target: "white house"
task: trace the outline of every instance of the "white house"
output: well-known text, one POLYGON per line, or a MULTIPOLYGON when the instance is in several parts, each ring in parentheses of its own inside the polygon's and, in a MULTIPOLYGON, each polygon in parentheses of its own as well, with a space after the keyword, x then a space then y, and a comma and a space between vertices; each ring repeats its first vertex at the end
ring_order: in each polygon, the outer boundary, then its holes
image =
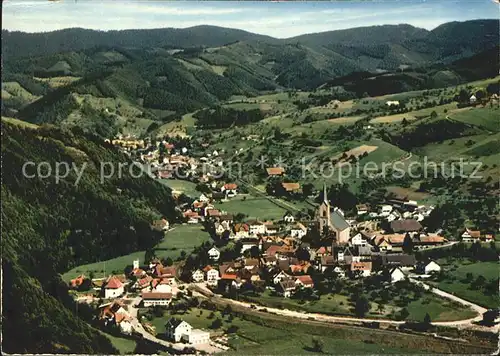
POLYGON ((293 215, 289 212, 287 212, 283 217, 283 221, 286 223, 294 223, 295 221, 295 219, 293 215))
POLYGON ((249 227, 249 234, 252 235, 265 234, 266 230, 266 226, 264 223, 256 221, 255 221, 248 223, 249 227))
POLYGON ((206 274, 206 279, 207 285, 212 286, 217 286, 219 278, 219 272, 218 270, 214 268, 209 268, 211 269, 207 269, 206 274))
POLYGON ((203 202, 209 202, 210 200, 210 198, 206 196, 206 195, 202 193, 199 198, 198 201, 203 202))
POLYGON ((276 234, 278 231, 278 226, 273 224, 265 224, 266 234, 271 235, 276 234))
POLYGON ((167 338, 174 342, 178 343, 182 341, 188 342, 193 328, 191 325, 184 321, 176 318, 170 318, 165 325, 166 333, 167 338))
POLYGON ((367 243, 365 239, 364 239, 362 234, 360 233, 358 233, 350 239, 350 242, 352 246, 365 246, 367 243))
POLYGON ((255 246, 259 248, 260 249, 262 245, 260 241, 259 240, 255 238, 256 239, 246 239, 242 242, 242 246, 241 253, 243 253, 248 250, 255 246))
POLYGON ((399 281, 404 280, 406 277, 402 270, 398 267, 396 267, 391 270, 390 275, 391 283, 395 283, 399 281))
POLYGON ((341 268, 340 266, 336 266, 334 269, 334 271, 337 275, 337 277, 342 279, 346 277, 345 269, 341 268))
POLYGON ((368 206, 365 204, 361 204, 356 206, 357 211, 357 215, 363 215, 367 213, 368 213, 368 206))
POLYGON ((202 344, 208 344, 210 341, 210 332, 198 329, 192 329, 190 335, 189 333, 188 340, 189 344, 195 345, 202 344))
POLYGON ((283 281, 283 280, 292 278, 292 277, 283 271, 280 271, 280 272, 273 276, 273 283, 276 284, 277 284, 283 281))
POLYGON ((108 280, 104 288, 104 296, 106 299, 111 298, 115 298, 123 294, 124 292, 124 286, 122 282, 115 276, 111 276, 108 280))
POLYGON ((198 269, 193 272, 192 273, 192 280, 195 282, 200 282, 204 280, 204 272, 199 269, 198 269))
POLYGON ((224 192, 227 198, 229 198, 233 197, 237 195, 237 191, 238 185, 234 183, 226 183, 228 184, 224 184, 221 188, 221 192, 224 192))
POLYGON ((129 335, 132 334, 133 330, 133 327, 131 323, 129 318, 125 318, 127 319, 124 319, 119 322, 118 323, 121 333, 129 335))
POLYGON ((172 295, 171 293, 149 292, 143 292, 142 294, 142 298, 144 307, 156 306, 157 305, 163 306, 167 306, 171 303, 172 299, 172 295))
POLYGON ((462 240, 462 241, 468 243, 473 242, 480 241, 480 237, 481 235, 480 231, 474 230, 466 229, 462 235, 461 234, 462 240))
POLYGON ((441 268, 436 262, 432 261, 425 265, 424 270, 425 274, 436 273, 440 272, 441 270, 441 268))
POLYGON ((477 99, 475 95, 472 95, 469 100, 470 103, 472 104, 476 103, 477 99))
POLYGON ((390 216, 388 215, 392 212, 393 208, 391 205, 382 205, 380 209, 380 216, 390 216))
POLYGON ((161 281, 157 283, 154 289, 155 292, 164 293, 172 293, 172 288, 171 281, 168 279, 162 279, 161 281))
POLYGON ((386 105, 389 107, 394 106, 398 106, 400 105, 399 101, 386 101, 386 105))
POLYGON ((291 236, 300 239, 307 234, 307 229, 303 224, 299 223, 298 223, 294 226, 293 226, 290 232, 291 236))
POLYGON ((220 257, 220 252, 216 247, 212 247, 208 252, 208 255, 210 259, 214 261, 218 261, 220 257))

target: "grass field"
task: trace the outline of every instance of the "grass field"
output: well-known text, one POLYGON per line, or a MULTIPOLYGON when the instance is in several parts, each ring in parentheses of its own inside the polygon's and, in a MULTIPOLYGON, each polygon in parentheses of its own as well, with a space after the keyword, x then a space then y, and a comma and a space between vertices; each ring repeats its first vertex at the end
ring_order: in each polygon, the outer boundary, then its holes
MULTIPOLYGON (((272 296, 267 291, 255 299, 262 304, 270 307, 281 308, 296 310, 302 310, 308 312, 335 315, 353 315, 353 306, 348 297, 342 294, 322 295, 319 300, 302 303, 298 300, 276 296, 272 296)), ((428 312, 432 321, 449 321, 460 320, 476 316, 475 312, 469 309, 465 309, 452 305, 445 300, 437 298, 430 294, 425 294, 421 299, 410 302, 406 307, 409 313, 408 320, 422 321, 428 312)), ((402 309, 394 304, 388 303, 384 305, 384 310, 379 312, 377 303, 371 302, 371 309, 367 314, 368 317, 381 318, 391 318, 402 309)))
POLYGON ((178 258, 183 250, 188 253, 198 246, 205 242, 210 240, 210 235, 205 231, 203 231, 201 225, 181 225, 166 233, 165 237, 155 248, 156 255, 160 258, 165 258, 169 257, 173 259, 178 258))
POLYGON ((499 267, 497 262, 472 262, 468 260, 455 260, 450 263, 445 258, 438 261, 444 269, 446 275, 455 277, 456 279, 452 281, 446 279, 438 283, 438 287, 443 290, 454 294, 467 300, 489 308, 494 308, 500 306, 500 300, 499 296, 485 295, 482 290, 475 289, 471 289, 469 283, 463 283, 462 279, 466 278, 467 273, 471 273, 474 279, 481 275, 488 280, 499 278, 499 267))
POLYGON ((17 125, 34 129, 37 129, 39 126, 28 122, 13 118, 7 117, 3 117, 2 115, 1 120, 11 124, 13 124, 17 125))
POLYGON ((233 214, 240 213, 247 215, 249 219, 259 219, 263 220, 272 219, 280 219, 286 212, 286 210, 274 204, 264 197, 257 197, 246 194, 240 194, 226 202, 218 203, 217 208, 233 214))
POLYGON ((487 130, 496 132, 500 132, 500 108, 496 107, 492 108, 488 107, 482 108, 478 107, 470 110, 462 111, 450 115, 450 119, 478 126, 487 130))
POLYGON ((112 345, 119 351, 121 355, 133 353, 136 347, 136 341, 127 338, 117 337, 101 331, 97 329, 95 330, 97 330, 111 341, 112 345))
MULTIPOLYGON (((195 328, 200 328, 210 330, 209 327, 216 318, 222 320, 222 330, 226 330, 231 326, 237 327, 237 332, 229 335, 229 344, 234 349, 224 354, 231 355, 243 352, 246 355, 259 355, 311 354, 312 337, 318 333, 324 344, 324 354, 376 354, 381 353, 398 354, 416 352, 409 349, 390 347, 374 343, 354 342, 335 334, 337 330, 329 330, 325 328, 314 329, 298 324, 292 328, 287 324, 265 323, 257 323, 244 318, 234 317, 231 322, 227 316, 223 317, 220 312, 214 312, 213 318, 209 318, 210 311, 197 308, 192 308, 189 312, 176 316, 189 323, 195 328)), ((164 325, 170 316, 167 312, 163 317, 154 318, 151 323, 157 328, 157 332, 164 332, 164 325)))
MULTIPOLYGON (((182 225, 174 227, 174 229, 166 233, 164 238, 154 249, 157 257, 161 258, 165 258, 169 257, 175 259, 181 255, 181 251, 188 253, 198 246, 210 239, 210 235, 206 232, 202 230, 201 226, 197 225, 182 225)), ((122 273, 126 266, 132 265, 134 259, 139 259, 140 263, 144 263, 145 251, 139 251, 126 255, 104 261, 78 266, 63 274, 62 276, 63 280, 68 281, 83 273, 88 276, 91 271, 95 274, 94 278, 105 277, 112 273, 122 273)))
POLYGON ((196 190, 196 184, 192 182, 183 180, 175 179, 162 179, 157 181, 169 187, 174 191, 177 191, 183 193, 188 196, 195 198, 199 197, 201 193, 196 190))

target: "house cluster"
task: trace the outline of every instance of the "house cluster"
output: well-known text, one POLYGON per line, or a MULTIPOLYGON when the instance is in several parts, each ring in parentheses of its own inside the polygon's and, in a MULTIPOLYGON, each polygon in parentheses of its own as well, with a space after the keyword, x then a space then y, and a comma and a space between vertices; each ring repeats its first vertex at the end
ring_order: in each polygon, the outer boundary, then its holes
POLYGON ((125 136, 119 134, 116 138, 112 139, 105 139, 105 142, 119 147, 123 150, 129 152, 133 150, 142 149, 143 149, 147 146, 148 142, 144 140, 140 139, 140 140, 133 136, 129 135, 125 136))
POLYGON ((247 284, 260 285, 271 288, 284 297, 289 297, 299 289, 314 288, 313 272, 327 274, 335 273, 339 278, 360 278, 379 273, 386 275, 389 280, 396 281, 405 277, 408 271, 413 270, 420 273, 427 273, 429 269, 419 265, 410 250, 443 245, 448 241, 436 233, 425 232, 420 222, 411 215, 403 219, 406 205, 411 207, 408 212, 417 213, 418 204, 406 204, 406 200, 394 202, 389 211, 384 204, 381 208, 382 216, 388 216, 385 212, 402 211, 400 218, 387 222, 387 230, 369 230, 360 228, 356 220, 347 220, 342 210, 331 206, 328 199, 324 199, 317 211, 314 221, 297 221, 293 215, 288 213, 278 222, 249 221, 235 224, 229 216, 207 216, 208 220, 219 237, 236 240, 241 244, 240 256, 231 261, 226 261, 219 263, 220 253, 215 247, 208 251, 211 264, 192 271, 192 280, 196 282, 205 282, 209 287, 227 290, 234 288, 238 289, 247 284), (321 234, 320 245, 311 245, 310 239, 302 241, 313 227, 321 234))
POLYGON ((145 269, 139 267, 139 260, 134 260, 133 265, 133 269, 130 274, 134 277, 135 281, 132 285, 130 289, 139 293, 142 298, 142 304, 146 307, 154 306, 158 305, 163 306, 168 306, 177 293, 176 268, 172 266, 163 266, 159 260, 153 259, 145 269))
MULTIPOLYGON (((207 194, 201 194, 199 198, 195 200, 190 204, 184 204, 181 206, 182 214, 188 224, 196 224, 205 221, 216 221, 220 224, 228 229, 233 222, 233 216, 217 208, 214 204, 217 198, 223 199, 235 196, 237 193, 238 186, 233 183, 227 183, 222 186, 220 193, 212 193, 210 198, 207 194)), ((223 228, 218 226, 217 230, 223 228)))
POLYGON ((372 209, 368 204, 361 204, 356 206, 357 213, 358 217, 365 216, 372 219, 379 219, 391 222, 397 220, 412 219, 420 222, 430 215, 434 208, 434 206, 419 205, 417 201, 409 200, 407 196, 390 194, 385 197, 385 204, 382 204, 372 209))

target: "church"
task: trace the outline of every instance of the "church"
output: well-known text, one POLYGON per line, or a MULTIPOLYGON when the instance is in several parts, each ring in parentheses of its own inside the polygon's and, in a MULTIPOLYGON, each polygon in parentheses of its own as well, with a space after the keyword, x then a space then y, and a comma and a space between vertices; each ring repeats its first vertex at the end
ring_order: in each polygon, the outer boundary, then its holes
POLYGON ((334 232, 335 236, 335 240, 337 244, 341 245, 348 244, 350 237, 350 225, 345 219, 343 214, 340 210, 336 209, 332 209, 328 199, 327 194, 326 184, 324 185, 323 200, 321 204, 318 209, 316 218, 318 222, 319 226, 319 230, 322 235, 325 231, 334 232))

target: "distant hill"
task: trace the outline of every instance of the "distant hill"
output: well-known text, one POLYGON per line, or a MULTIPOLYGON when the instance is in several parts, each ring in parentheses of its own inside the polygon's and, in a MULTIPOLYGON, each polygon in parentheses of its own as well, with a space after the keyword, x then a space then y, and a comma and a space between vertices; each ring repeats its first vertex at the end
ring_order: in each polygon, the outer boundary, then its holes
POLYGON ((125 30, 115 31, 99 31, 80 28, 74 28, 42 33, 25 33, 17 31, 2 31, 2 56, 6 59, 22 57, 48 55, 63 52, 79 51, 101 46, 144 48, 153 48, 157 47, 170 48, 215 47, 238 41, 258 40, 275 41, 272 37, 250 33, 242 30, 203 25, 182 29, 169 28, 157 29, 125 30))
POLYGON ((177 119, 183 114, 217 104, 235 95, 254 96, 266 92, 291 89, 313 90, 321 86, 341 86, 357 95, 376 95, 451 85, 495 75, 496 68, 494 52, 499 42, 499 29, 497 19, 447 23, 429 32, 406 24, 366 27, 304 35, 282 40, 238 30, 207 26, 178 29, 99 31, 72 29, 37 34, 3 31, 3 59, 2 114, 39 124, 48 123, 81 127, 90 132, 112 135, 128 124, 126 132, 143 133, 152 124, 159 125, 177 119))

